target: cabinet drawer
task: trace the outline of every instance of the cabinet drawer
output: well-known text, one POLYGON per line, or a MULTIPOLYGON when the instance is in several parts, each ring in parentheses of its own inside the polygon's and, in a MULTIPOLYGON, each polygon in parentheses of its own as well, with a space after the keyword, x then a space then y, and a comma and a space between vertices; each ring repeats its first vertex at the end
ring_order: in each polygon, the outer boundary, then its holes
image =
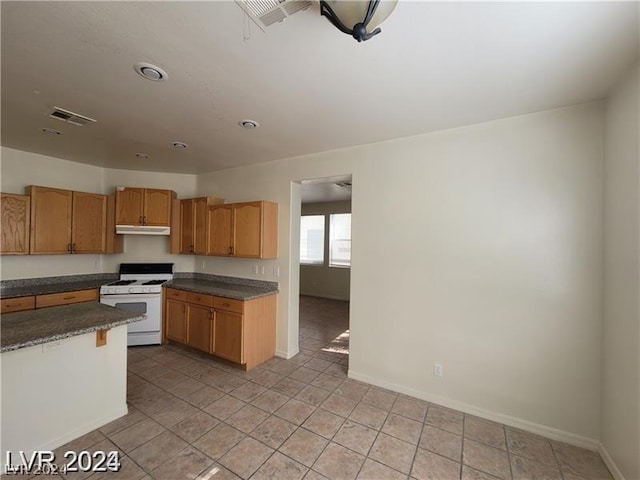
POLYGON ((97 289, 88 289, 90 290, 85 290, 43 295, 38 295, 36 298, 36 308, 40 308, 84 302, 94 301, 98 300, 97 289))
POLYGON ((4 299, 0 301, 0 313, 5 313, 21 311, 26 310, 30 310, 35 308, 35 296, 30 296, 26 297, 22 297, 16 298, 4 299))
POLYGON ((166 298, 171 299, 177 300, 186 301, 187 297, 187 292, 182 290, 178 290, 170 288, 166 288, 166 298))
POLYGON ((187 292, 187 297, 186 295, 187 302, 195 304, 209 307, 213 307, 213 297, 209 295, 196 293, 192 292, 187 292))
POLYGON ((215 309, 224 310, 239 313, 243 313, 244 302, 242 301, 220 297, 214 297, 213 305, 215 309))

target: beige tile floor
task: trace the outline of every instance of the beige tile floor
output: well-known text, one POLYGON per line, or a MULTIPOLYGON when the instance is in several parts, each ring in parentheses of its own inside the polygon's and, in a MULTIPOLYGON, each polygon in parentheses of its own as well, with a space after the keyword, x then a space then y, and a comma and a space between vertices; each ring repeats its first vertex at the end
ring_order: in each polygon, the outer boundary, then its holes
POLYGON ((119 473, 67 476, 73 478, 226 480, 231 479, 343 479, 492 480, 496 479, 595 480, 611 478, 599 455, 446 408, 348 379, 348 303, 301 297, 300 354, 289 360, 276 358, 247 373, 208 356, 174 346, 129 348, 128 415, 59 449, 116 450, 122 451, 122 469, 119 473))

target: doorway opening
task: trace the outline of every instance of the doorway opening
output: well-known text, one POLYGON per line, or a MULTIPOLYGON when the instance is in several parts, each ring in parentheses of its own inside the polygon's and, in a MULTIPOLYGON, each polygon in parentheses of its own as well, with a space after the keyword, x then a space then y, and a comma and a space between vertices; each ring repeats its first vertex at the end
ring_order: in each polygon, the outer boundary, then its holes
POLYGON ((350 330, 349 325, 349 315, 351 264, 351 176, 344 176, 301 181, 301 190, 299 300, 299 348, 301 353, 334 363, 327 368, 346 373, 348 368, 350 330))

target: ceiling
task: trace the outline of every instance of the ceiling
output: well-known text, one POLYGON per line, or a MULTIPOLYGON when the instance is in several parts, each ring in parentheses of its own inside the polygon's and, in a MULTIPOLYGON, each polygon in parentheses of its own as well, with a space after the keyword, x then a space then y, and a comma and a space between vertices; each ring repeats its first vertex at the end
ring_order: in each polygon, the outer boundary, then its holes
POLYGON ((423 133, 604 98, 613 84, 638 58, 638 3, 577 2, 559 3, 436 3, 401 1, 375 38, 359 44, 321 18, 317 4, 261 32, 234 2, 1 2, 2 145, 105 167, 172 172, 199 173, 423 133), (98 120, 94 125, 78 127, 47 117, 54 105, 98 120), (166 82, 151 82, 134 73, 133 65, 140 61, 158 65, 169 73, 166 82), (238 127, 239 119, 256 119, 262 126, 251 131, 238 127), (43 126, 60 130, 60 137, 40 132, 43 126), (177 140, 190 146, 180 151, 170 145, 177 140), (147 159, 135 158, 139 152, 149 155, 147 159))
POLYGON ((350 201, 352 196, 352 190, 350 185, 352 181, 352 177, 349 175, 345 176, 328 177, 302 181, 301 184, 301 204, 314 203, 319 203, 341 201, 350 201), (345 184, 349 184, 348 188, 345 184))

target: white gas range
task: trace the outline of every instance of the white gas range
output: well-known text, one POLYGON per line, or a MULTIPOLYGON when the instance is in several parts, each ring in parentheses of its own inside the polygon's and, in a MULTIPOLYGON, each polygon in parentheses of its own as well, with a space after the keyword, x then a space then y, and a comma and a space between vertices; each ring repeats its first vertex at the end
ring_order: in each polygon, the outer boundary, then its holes
POLYGON ((161 344, 162 338, 162 285, 173 278, 173 263, 123 263, 119 267, 120 280, 105 285, 100 288, 100 302, 104 304, 146 315, 146 320, 132 323, 128 325, 128 346, 161 344))

